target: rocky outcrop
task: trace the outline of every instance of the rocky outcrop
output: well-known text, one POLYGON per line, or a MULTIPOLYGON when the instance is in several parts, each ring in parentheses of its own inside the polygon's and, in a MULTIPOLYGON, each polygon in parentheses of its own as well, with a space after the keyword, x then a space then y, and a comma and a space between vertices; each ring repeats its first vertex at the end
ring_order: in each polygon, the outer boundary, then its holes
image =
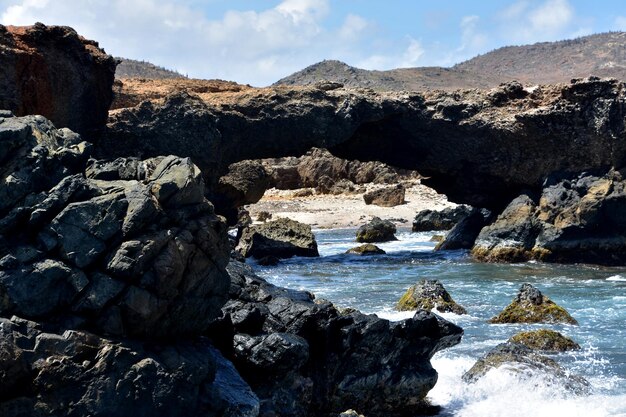
POLYGON ((442 210, 431 210, 429 209, 423 210, 416 214, 412 227, 413 232, 450 230, 451 229, 464 218, 468 216, 472 208, 464 205, 460 205, 455 207, 448 207, 442 210))
POLYGON ((547 181, 541 193, 531 193, 523 194, 513 200, 491 225, 483 229, 477 238, 472 251, 473 256, 480 260, 505 262, 522 261, 532 259, 555 262, 586 262, 604 264, 623 264, 626 260, 626 223, 622 214, 626 209, 626 182, 622 172, 613 170, 606 173, 587 173, 565 176, 554 176, 547 181))
POLYGON ((603 167, 621 167, 626 159, 626 146, 615 140, 625 135, 623 111, 626 102, 622 82, 592 78, 565 85, 541 86, 531 89, 512 83, 487 91, 405 93, 344 89, 290 88, 282 87, 249 90, 204 100, 184 94, 170 96, 161 103, 155 102, 113 112, 109 121, 107 138, 98 143, 98 154, 106 157, 137 155, 144 157, 171 154, 189 155, 204 172, 224 175, 229 164, 242 160, 303 154, 312 147, 323 146, 337 156, 355 160, 379 160, 396 167, 415 169, 426 177, 422 182, 447 195, 452 201, 500 211, 524 190, 540 190, 545 179, 556 171, 578 172, 603 167))
POLYGON ((562 307, 553 302, 551 299, 544 295, 536 288, 530 284, 526 283, 521 286, 515 299, 498 315, 489 320, 490 323, 563 323, 577 325, 577 321, 562 307))
POLYGON ((386 254, 386 252, 375 245, 371 244, 372 243, 368 243, 350 249, 346 251, 346 254, 359 255, 361 256, 386 254))
POLYGON ((116 60, 99 48, 97 42, 86 40, 69 27, 49 26, 38 23, 33 26, 20 27, 0 25, 0 109, 8 109, 18 116, 29 115, 42 115, 48 118, 58 127, 67 127, 79 133, 92 133, 102 130, 106 124, 109 107, 113 98, 112 89, 116 64, 116 60))
POLYGON ((524 345, 508 342, 497 346, 476 362, 463 376, 463 381, 470 383, 476 382, 491 370, 501 368, 509 370, 522 377, 535 375, 542 377, 545 383, 553 386, 557 386, 580 395, 588 394, 591 390, 589 382, 580 376, 570 374, 552 359, 538 354, 524 345))
POLYGON ((400 184, 395 185, 395 186, 379 188, 368 192, 362 195, 366 205, 372 204, 384 207, 392 207, 406 203, 405 202, 405 188, 400 184))
POLYGON ((439 280, 422 280, 409 288, 396 305, 397 310, 402 311, 422 309, 430 311, 434 309, 439 312, 446 313, 451 312, 457 314, 467 314, 466 309, 455 302, 439 280))
POLYGON ((367 416, 408 415, 419 414, 426 394, 438 378, 429 360, 436 351, 458 343, 463 332, 460 328, 429 312, 419 310, 412 319, 394 323, 351 310, 341 313, 329 302, 315 299, 310 293, 275 287, 254 275, 247 266, 233 261, 228 267, 232 279, 230 300, 224 308, 224 318, 215 325, 224 333, 219 340, 231 340, 222 349, 229 353, 244 379, 248 381, 261 402, 261 415, 334 415, 351 407, 367 411, 367 416))
POLYGON ((482 229, 490 223, 494 217, 491 211, 484 209, 472 208, 469 214, 463 218, 447 233, 442 241, 436 245, 435 250, 444 250, 471 249, 482 229))
POLYGON ((580 349, 580 345, 569 338, 553 330, 545 329, 539 329, 541 330, 536 330, 517 333, 508 340, 509 342, 522 344, 528 348, 534 350, 550 352, 561 352, 580 349))
POLYGON ((373 217, 373 219, 368 223, 359 228, 356 233, 356 241, 364 243, 374 243, 398 240, 395 236, 396 227, 390 220, 382 220, 378 217, 373 217))
POLYGON ((263 258, 269 256, 273 256, 281 258, 288 258, 294 256, 314 257, 319 256, 316 241, 310 226, 287 218, 281 218, 276 220, 267 222, 259 225, 252 225, 244 229, 237 248, 240 253, 245 257, 263 258))
POLYGON ((230 165, 227 174, 219 178, 213 202, 219 212, 225 215, 231 224, 235 224, 237 219, 238 208, 248 204, 252 204, 258 202, 262 197, 269 184, 269 178, 263 166, 257 161, 242 161, 230 165))

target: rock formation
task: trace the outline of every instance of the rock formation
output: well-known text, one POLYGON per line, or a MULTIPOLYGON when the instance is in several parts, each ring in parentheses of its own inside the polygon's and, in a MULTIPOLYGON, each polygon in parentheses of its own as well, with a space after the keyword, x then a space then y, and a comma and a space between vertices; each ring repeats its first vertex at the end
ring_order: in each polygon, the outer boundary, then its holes
POLYGON ((580 349, 580 345, 575 342, 571 339, 553 330, 545 329, 538 330, 521 332, 513 336, 507 341, 521 344, 533 350, 551 352, 560 352, 580 349))
POLYGON ((399 184, 394 186, 379 188, 368 192, 363 195, 364 200, 367 205, 372 204, 384 207, 392 207, 406 203, 405 202, 405 187, 399 184))
POLYGON ((113 98, 112 87, 114 79, 116 60, 99 48, 97 42, 86 40, 69 27, 49 26, 38 23, 33 26, 22 27, 0 26, 0 109, 8 109, 18 116, 29 115, 43 115, 52 121, 57 127, 67 127, 79 133, 93 133, 103 129, 107 120, 109 107, 113 98))
POLYGON ((472 208, 464 205, 460 205, 455 207, 448 207, 442 210, 437 211, 428 209, 421 211, 417 213, 413 222, 412 227, 413 232, 450 230, 451 229, 464 218, 468 216, 472 208))
POLYGON ((222 330, 219 340, 227 344, 221 348, 230 354, 242 377, 250 384, 261 402, 261 415, 325 415, 336 414, 351 407, 367 411, 367 416, 408 415, 419 414, 424 406, 424 396, 437 380, 436 374, 428 361, 437 350, 459 343, 462 332, 460 328, 429 312, 419 310, 412 319, 394 323, 352 310, 341 313, 329 301, 315 300, 311 293, 277 288, 254 275, 248 266, 232 261, 228 268, 232 277, 230 299, 224 308, 224 318, 214 326, 222 330))
POLYGON ((346 251, 346 254, 361 255, 361 256, 386 254, 386 252, 375 245, 371 244, 372 243, 368 243, 350 249, 346 251))
POLYGON ((398 240, 395 236, 396 227, 390 220, 382 220, 375 216, 370 222, 360 227, 356 233, 356 241, 364 243, 374 243, 398 240))
POLYGON ((434 309, 443 313, 450 312, 458 314, 467 314, 466 309, 455 302, 439 280, 422 280, 409 288, 396 305, 396 309, 402 311, 424 309, 429 311, 434 309))
POLYGON ((521 286, 515 299, 500 313, 496 316, 490 319, 490 323, 563 323, 577 325, 577 321, 562 307, 553 302, 551 299, 544 295, 536 288, 530 284, 526 283, 521 286))
POLYGON ((269 256, 273 256, 281 258, 288 258, 294 256, 314 257, 319 256, 316 242, 310 226, 287 218, 281 218, 276 220, 271 221, 258 225, 252 225, 243 230, 237 249, 244 257, 248 257, 263 258, 269 256))

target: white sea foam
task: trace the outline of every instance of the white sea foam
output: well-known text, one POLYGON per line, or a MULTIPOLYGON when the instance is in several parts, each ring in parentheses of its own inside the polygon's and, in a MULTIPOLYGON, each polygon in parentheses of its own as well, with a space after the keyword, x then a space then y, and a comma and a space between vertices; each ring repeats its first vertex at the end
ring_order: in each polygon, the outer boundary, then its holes
POLYGON ((619 275, 614 275, 610 277, 606 278, 606 281, 620 282, 626 282, 626 277, 623 276, 618 274, 619 275))
POLYGON ((524 372, 514 372, 504 367, 490 371, 475 383, 469 384, 462 382, 461 377, 475 362, 473 358, 463 355, 453 357, 446 355, 436 355, 431 362, 439 374, 438 383, 428 396, 432 403, 444 406, 444 414, 465 417, 498 417, 502 416, 537 417, 571 416, 591 417, 626 416, 626 394, 616 395, 593 394, 586 396, 579 396, 566 391, 557 384, 551 383, 543 375, 524 372))

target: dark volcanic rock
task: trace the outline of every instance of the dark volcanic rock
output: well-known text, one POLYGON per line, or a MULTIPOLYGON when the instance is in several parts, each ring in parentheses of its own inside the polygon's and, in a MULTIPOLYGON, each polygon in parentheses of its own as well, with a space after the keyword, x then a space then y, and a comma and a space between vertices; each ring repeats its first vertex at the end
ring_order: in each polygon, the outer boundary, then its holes
POLYGON ((369 223, 362 226, 356 231, 356 241, 359 242, 371 243, 391 241, 398 240, 395 236, 396 228, 392 222, 388 220, 382 220, 375 216, 369 223))
POLYGON ((412 226, 412 231, 417 232, 439 230, 449 230, 451 229, 464 218, 469 215, 472 208, 464 205, 460 205, 455 207, 448 207, 442 210, 437 211, 431 210, 424 210, 417 213, 412 226))
POLYGON ((375 245, 368 243, 350 249, 346 251, 346 254, 363 255, 361 256, 370 255, 374 255, 385 254, 386 252, 375 245))
POLYGON ((0 388, 0 413, 3 417, 88 415, 95 416, 129 415, 144 416, 223 416, 238 411, 240 416, 258 416, 259 402, 248 386, 234 370, 232 364, 227 360, 203 338, 190 342, 180 342, 174 346, 108 340, 87 332, 68 330, 58 333, 43 330, 40 324, 15 317, 11 319, 0 318, 0 388))
POLYGON ((236 221, 237 209, 245 205, 258 202, 262 197, 269 184, 269 178, 262 164, 257 161, 243 161, 229 165, 229 172, 219 179, 215 194, 213 201, 216 206, 217 211, 226 215, 232 225, 236 221))
POLYGON ((241 238, 239 242, 238 249, 244 257, 248 257, 263 258, 269 256, 273 256, 281 258, 288 258, 294 256, 314 257, 319 256, 316 242, 310 226, 285 218, 267 222, 260 225, 254 225, 250 226, 243 231, 241 238))
POLYGON ((564 390, 573 392, 579 395, 588 394, 591 390, 590 383, 580 376, 570 374, 552 359, 538 354, 524 345, 508 342, 497 346, 486 355, 475 363, 462 377, 465 382, 472 383, 478 380, 491 370, 505 366, 521 377, 534 375, 541 376, 546 384, 562 387, 564 390))
POLYGON ((530 284, 527 283, 522 285, 515 299, 498 315, 490 319, 490 323, 557 323, 578 324, 576 320, 562 307, 555 303, 530 284))
POLYGON ((42 117, 27 116, 22 118, 0 119, 0 142, 2 170, 0 217, 0 315, 18 315, 34 320, 71 320, 83 327, 110 334, 157 338, 200 333, 217 314, 226 299, 229 280, 225 270, 230 251, 225 224, 214 214, 212 206, 203 196, 204 187, 199 169, 188 160, 170 156, 141 161, 120 159, 106 163, 97 161, 87 169, 90 179, 84 175, 89 146, 68 130, 57 130, 42 117))
POLYGON ((484 209, 472 208, 469 214, 463 218, 448 232, 443 240, 436 246, 436 250, 444 250, 467 249, 472 248, 477 237, 481 231, 493 218, 493 214, 488 210, 484 209))
POLYGON ((583 173, 578 175, 556 176, 547 180, 540 195, 523 194, 512 201, 500 216, 490 225, 482 230, 476 241, 472 253, 477 259, 488 261, 502 261, 507 262, 534 259, 555 262, 586 262, 604 264, 624 264, 626 260, 626 221, 623 214, 626 209, 626 182, 622 172, 613 170, 603 174, 583 173))
POLYGON ((447 291, 438 280, 422 280, 409 288, 396 305, 396 309, 401 311, 423 309, 429 311, 435 309, 440 312, 450 312, 458 314, 467 314, 467 310, 455 302, 447 291))
POLYGON ((17 116, 31 115, 36 114, 48 117, 56 126, 69 128, 80 133, 89 133, 101 130, 105 126, 109 107, 113 98, 112 87, 114 79, 116 60, 99 48, 97 42, 86 40, 69 27, 49 26, 38 23, 31 27, 0 26, 0 109, 10 109, 17 116))
POLYGON ((405 188, 399 184, 395 186, 380 188, 366 193, 362 196, 367 205, 372 204, 384 207, 392 207, 406 203, 405 202, 405 188))
POLYGON ((275 287, 256 276, 244 265, 234 262, 227 266, 231 274, 231 299, 225 306, 222 327, 227 323, 225 333, 234 335, 231 346, 224 349, 230 350, 235 364, 261 401, 261 415, 323 415, 336 414, 350 407, 368 411, 367 416, 406 415, 419 414, 426 394, 436 382, 436 373, 428 361, 437 350, 459 343, 462 329, 427 311, 418 311, 412 319, 395 323, 380 319, 373 315, 364 315, 353 310, 341 313, 329 302, 314 299, 310 293, 275 287))

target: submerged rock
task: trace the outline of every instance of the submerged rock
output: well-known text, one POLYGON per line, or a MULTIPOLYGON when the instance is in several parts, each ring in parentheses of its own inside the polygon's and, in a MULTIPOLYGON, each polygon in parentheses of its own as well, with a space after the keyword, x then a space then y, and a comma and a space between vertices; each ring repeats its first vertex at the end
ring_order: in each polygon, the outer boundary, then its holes
POLYGON ((406 203, 405 202, 405 188, 400 183, 394 186, 381 188, 365 193, 363 196, 366 206, 372 204, 383 207, 392 207, 406 203))
POLYGON ((523 345, 533 350, 552 352, 560 352, 580 349, 580 345, 569 338, 564 336, 558 332, 547 329, 542 329, 538 330, 521 332, 513 336, 509 339, 509 342, 518 343, 523 345))
POLYGON ((391 322, 350 309, 339 312, 330 302, 315 299, 310 293, 276 287, 264 281, 243 264, 233 262, 228 266, 231 276, 231 298, 222 311, 226 314, 215 327, 221 328, 224 335, 230 334, 231 345, 223 346, 224 351, 231 351, 234 363, 261 401, 261 415, 335 415, 350 407, 367 411, 367 416, 408 415, 419 414, 425 405, 424 398, 437 381, 436 372, 430 364, 430 359, 435 352, 458 343, 463 332, 460 328, 429 312, 419 310, 410 320, 391 322))
POLYGON ((457 314, 467 314, 466 309, 456 303, 438 280, 422 280, 409 288, 396 305, 396 309, 402 311, 423 309, 429 311, 435 309, 440 312, 444 313, 451 312, 457 314))
POLYGON ((413 232, 450 230, 451 229, 464 218, 469 215, 471 211, 471 207, 464 205, 459 205, 455 207, 448 207, 442 210, 435 211, 429 209, 420 211, 415 217, 412 227, 413 232))
POLYGON ((352 248, 346 251, 346 254, 363 255, 376 255, 385 254, 386 252, 375 245, 371 244, 365 244, 352 248))
POLYGON ((563 308, 544 295, 536 288, 530 284, 526 283, 521 286, 516 297, 501 313, 489 320, 490 323, 563 323, 577 325, 577 321, 563 308))
POLYGON ((538 354, 522 344, 507 342, 497 346, 476 362, 462 377, 463 381, 467 383, 474 383, 493 369, 503 368, 513 372, 521 378, 538 377, 551 385, 559 386, 565 390, 581 395, 587 394, 592 390, 589 382, 580 376, 572 375, 564 369, 555 361, 547 357, 538 354))
POLYGON ((239 242, 238 249, 244 257, 248 257, 263 258, 269 256, 274 256, 280 258, 288 258, 294 256, 315 257, 319 256, 316 241, 310 226, 287 218, 283 218, 258 225, 252 225, 244 229, 239 242))
POLYGON ((356 232, 356 242, 372 243, 398 240, 395 236, 396 227, 390 220, 382 220, 375 216, 369 223, 362 226, 356 232))

